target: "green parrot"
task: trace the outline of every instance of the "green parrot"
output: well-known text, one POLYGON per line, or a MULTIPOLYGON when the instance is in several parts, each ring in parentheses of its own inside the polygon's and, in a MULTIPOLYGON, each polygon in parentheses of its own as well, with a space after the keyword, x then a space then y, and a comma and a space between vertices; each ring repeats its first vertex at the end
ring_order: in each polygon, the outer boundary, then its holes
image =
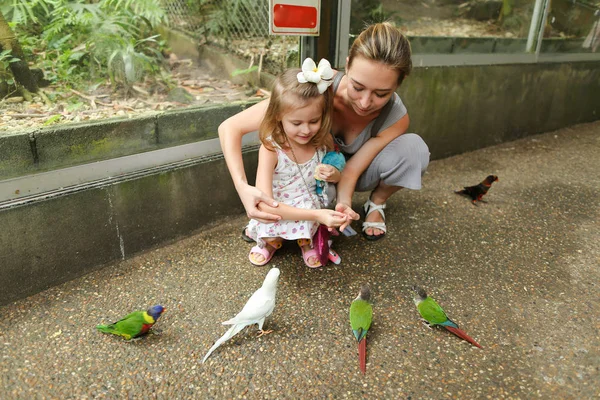
POLYGON ((458 325, 448 318, 444 311, 435 300, 429 297, 423 289, 417 286, 413 286, 412 289, 416 294, 414 298, 414 301, 420 314, 427 323, 429 325, 438 325, 443 327, 447 330, 459 337, 469 342, 479 348, 483 348, 477 342, 458 327, 458 325))
POLYGON ((143 335, 147 333, 161 315, 166 309, 160 305, 156 305, 145 311, 136 311, 131 313, 117 322, 107 325, 99 325, 95 328, 102 332, 121 336, 127 340, 129 340, 143 335))
POLYGON ((349 313, 351 326, 354 335, 358 343, 359 363, 360 370, 365 374, 366 372, 366 335, 371 326, 373 313, 370 301, 371 292, 369 284, 366 284, 361 286, 359 293, 356 299, 352 302, 349 313))

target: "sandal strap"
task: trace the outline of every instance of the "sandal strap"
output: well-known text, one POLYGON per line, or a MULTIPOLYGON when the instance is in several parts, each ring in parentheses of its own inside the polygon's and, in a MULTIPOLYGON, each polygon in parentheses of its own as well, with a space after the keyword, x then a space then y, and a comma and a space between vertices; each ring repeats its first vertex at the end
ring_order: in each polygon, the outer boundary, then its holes
POLYGON ((302 256, 305 263, 307 267, 312 268, 318 268, 322 266, 322 264, 318 261, 319 255, 317 249, 313 248, 310 249, 302 252, 302 256), (310 265, 308 260, 312 257, 316 257, 317 259, 317 263, 314 265, 310 265))
POLYGON ((378 205, 374 203, 369 199, 368 199, 363 206, 363 208, 365 212, 365 218, 371 213, 375 211, 378 211, 385 220, 385 215, 383 210, 386 208, 386 203, 379 205, 378 205))
POLYGON ((387 231, 385 222, 363 222, 362 227, 362 229, 363 233, 366 229, 371 228, 379 229, 385 233, 387 231))
POLYGON ((270 261, 274 254, 281 246, 277 247, 268 242, 265 242, 264 245, 258 244, 252 247, 248 256, 249 259, 252 264, 257 266, 261 266, 265 265, 270 261), (251 256, 253 254, 258 254, 262 255, 265 259, 262 263, 258 263, 253 260, 251 256), (266 247, 271 247, 271 252, 270 250, 266 247))
POLYGON ((256 245, 252 247, 248 256, 249 260, 253 265, 260 266, 266 265, 271 259, 275 251, 274 249, 273 252, 269 252, 267 248, 266 247, 262 247, 258 245, 256 245), (256 262, 252 259, 251 255, 253 254, 259 254, 263 256, 265 260, 262 262, 256 262))

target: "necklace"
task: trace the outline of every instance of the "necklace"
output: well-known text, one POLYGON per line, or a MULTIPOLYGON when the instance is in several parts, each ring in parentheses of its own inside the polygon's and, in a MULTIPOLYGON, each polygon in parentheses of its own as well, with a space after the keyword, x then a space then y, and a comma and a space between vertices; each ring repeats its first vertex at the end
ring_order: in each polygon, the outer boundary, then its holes
MULTIPOLYGON (((297 160, 297 158, 289 140, 286 135, 286 140, 292 154, 292 160, 296 165, 298 169, 300 176, 304 183, 308 193, 315 208, 316 209, 320 209, 324 207, 321 201, 318 197, 318 205, 314 198, 309 186, 306 181, 301 168, 297 160)), ((317 160, 320 165, 320 159, 319 154, 317 149, 314 150, 317 156, 317 160)))

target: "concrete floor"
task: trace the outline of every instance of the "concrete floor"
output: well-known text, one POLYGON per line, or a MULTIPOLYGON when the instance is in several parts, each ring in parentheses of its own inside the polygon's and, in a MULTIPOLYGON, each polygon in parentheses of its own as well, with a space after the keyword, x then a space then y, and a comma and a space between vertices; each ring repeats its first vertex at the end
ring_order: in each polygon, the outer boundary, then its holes
MULTIPOLYGON (((205 364, 199 363, 207 350, 227 329, 219 323, 236 314, 263 279, 269 267, 254 267, 246 260, 250 245, 239 239, 245 217, 233 217, 195 235, 107 267, 70 282, 0 308, 0 399, 59 398, 262 398, 369 398, 410 399, 599 398, 600 386, 600 121, 531 137, 431 163, 421 191, 401 191, 388 204, 388 237, 372 244, 360 236, 338 239, 335 246, 343 258, 342 264, 311 271, 303 265, 297 245, 288 244, 277 253, 270 264, 281 269, 277 307, 264 326, 274 333, 257 339, 255 329, 247 329, 215 351, 205 364), (348 308, 361 283, 370 282, 373 290, 374 325, 369 335, 367 376, 359 374, 355 342, 349 329, 348 308), (159 302, 168 309, 155 326, 161 332, 132 343, 96 332, 94 326, 115 320, 135 309, 144 309, 159 302), (408 286, 419 283, 444 307, 448 315, 484 347, 482 351, 441 329, 428 330, 420 321, 408 286), (477 183, 492 172, 500 177, 486 197, 487 203, 475 206, 452 190, 477 183)), ((365 200, 366 193, 355 197, 356 210, 365 200)))

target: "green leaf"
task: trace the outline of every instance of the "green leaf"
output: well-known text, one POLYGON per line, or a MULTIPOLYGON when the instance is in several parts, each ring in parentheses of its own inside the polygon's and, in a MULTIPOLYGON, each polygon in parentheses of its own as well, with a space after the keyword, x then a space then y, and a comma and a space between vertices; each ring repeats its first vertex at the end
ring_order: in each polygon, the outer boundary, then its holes
POLYGON ((62 119, 62 115, 58 114, 57 114, 48 118, 43 124, 45 126, 53 124, 57 122, 62 119))
POLYGON ((249 68, 241 70, 239 69, 234 70, 231 74, 232 77, 239 76, 237 75, 247 74, 258 70, 258 66, 253 66, 249 68))

